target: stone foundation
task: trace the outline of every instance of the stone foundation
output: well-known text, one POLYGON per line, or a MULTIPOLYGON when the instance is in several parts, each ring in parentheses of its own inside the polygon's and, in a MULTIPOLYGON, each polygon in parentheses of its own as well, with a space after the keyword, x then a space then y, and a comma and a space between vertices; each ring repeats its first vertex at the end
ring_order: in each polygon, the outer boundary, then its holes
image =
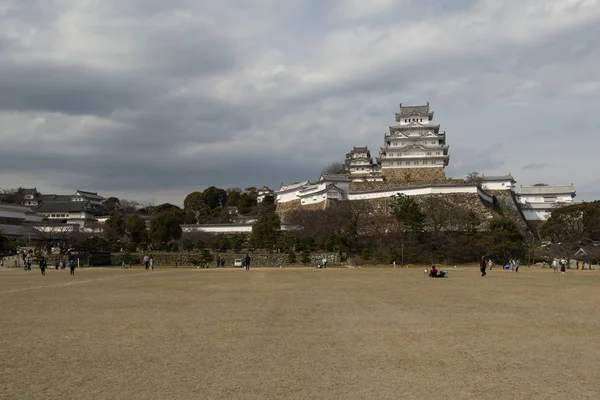
MULTIPOLYGON (((155 267, 173 267, 176 265, 179 267, 194 267, 201 258, 201 253, 187 253, 183 252, 177 253, 167 253, 151 252, 150 254, 153 258, 155 267)), ((268 266, 272 267, 285 266, 291 266, 288 262, 289 255, 286 253, 248 253, 251 258, 251 266, 268 266)), ((315 252, 310 254, 310 265, 315 265, 321 262, 324 258, 328 260, 328 265, 334 266, 341 265, 340 254, 335 252, 315 252)), ((234 259, 243 259, 247 252, 237 253, 232 252, 222 253, 211 252, 213 262, 209 264, 210 268, 216 267, 215 258, 218 256, 225 260, 225 267, 233 267, 234 259)), ((122 254, 118 253, 111 254, 111 264, 117 266, 121 265, 122 254)), ((142 265, 143 253, 130 254, 134 260, 133 265, 142 265)), ((297 262, 292 265, 301 265, 302 253, 296 253, 297 262)))
POLYGON ((441 183, 447 181, 443 167, 436 167, 434 168, 382 168, 381 173, 387 182, 405 183, 441 183))

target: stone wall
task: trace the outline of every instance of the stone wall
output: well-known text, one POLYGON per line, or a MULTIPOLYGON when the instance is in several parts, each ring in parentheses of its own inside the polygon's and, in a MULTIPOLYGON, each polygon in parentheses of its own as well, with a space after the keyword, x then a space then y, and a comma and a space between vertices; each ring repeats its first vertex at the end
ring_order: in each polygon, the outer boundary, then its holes
POLYGON ((293 201, 282 203, 277 203, 276 208, 276 212, 281 216, 288 212, 295 210, 301 207, 301 201, 299 200, 293 200, 293 201))
POLYGON ((381 173, 387 182, 404 182, 411 183, 415 182, 424 183, 441 183, 447 181, 443 167, 434 167, 432 168, 382 168, 381 173))
POLYGON ((498 201, 502 215, 516 222, 522 233, 528 236, 535 234, 535 231, 527 222, 519 206, 516 198, 513 192, 509 190, 487 190, 488 193, 495 196, 498 201))
MULTIPOLYGON (((423 204, 427 199, 443 199, 448 201, 453 204, 461 206, 475 212, 481 223, 479 227, 480 230, 488 230, 489 221, 493 218, 501 215, 499 208, 491 208, 485 205, 477 193, 452 193, 448 194, 431 194, 411 196, 419 205, 423 204)), ((379 213, 387 215, 391 215, 391 210, 392 198, 380 198, 378 199, 361 200, 360 202, 364 202, 373 206, 375 213, 379 213)))
MULTIPOLYGON (((187 253, 183 252, 177 253, 167 253, 153 252, 149 254, 153 257, 155 266, 167 266, 172 267, 176 265, 179 267, 190 267, 194 266, 194 260, 200 260, 201 254, 196 252, 192 253, 187 253)), ((251 265, 258 266, 291 266, 288 262, 289 255, 286 253, 253 253, 249 253, 251 260, 251 265)), ((316 265, 324 258, 328 260, 328 265, 334 266, 341 265, 341 261, 339 253, 331 252, 314 252, 309 254, 311 261, 310 265, 316 265)), ((211 252, 213 260, 218 256, 225 259, 225 267, 233 267, 234 259, 243 259, 247 253, 237 253, 231 252, 223 253, 211 252)), ((122 254, 118 253, 111 254, 111 261, 112 265, 121 265, 122 258, 122 254)), ((131 254, 134 260, 133 265, 141 265, 143 256, 141 253, 131 254)), ((296 253, 297 262, 293 265, 301 265, 300 261, 302 254, 296 253)), ((209 266, 216 267, 214 260, 209 266)))

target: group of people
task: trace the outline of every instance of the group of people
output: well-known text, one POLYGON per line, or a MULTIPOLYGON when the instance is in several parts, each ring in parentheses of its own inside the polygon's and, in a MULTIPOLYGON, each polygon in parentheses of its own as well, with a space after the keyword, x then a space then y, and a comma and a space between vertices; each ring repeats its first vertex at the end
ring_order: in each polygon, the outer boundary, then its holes
POLYGON ((143 258, 143 262, 146 270, 153 270, 154 268, 154 262, 152 257, 147 254, 145 254, 143 258))
POLYGON ((552 262, 552 266, 554 273, 557 273, 559 268, 560 268, 561 273, 565 273, 566 272, 566 268, 568 264, 568 259, 567 261, 564 257, 560 259, 554 258, 552 262))
POLYGON ((433 265, 429 271, 429 277, 436 278, 448 278, 448 276, 447 271, 441 270, 437 270, 437 268, 433 265))
MULTIPOLYGON (((42 275, 46 275, 47 264, 47 260, 42 256, 40 259, 39 263, 39 267, 42 275)), ((66 265, 69 269, 70 271, 70 275, 75 275, 75 271, 76 265, 75 261, 71 258, 66 265)), ((56 269, 65 269, 65 264, 61 259, 60 263, 56 263, 56 269)), ((31 263, 28 263, 25 268, 26 271, 31 270, 31 263)))
MULTIPOLYGON (((490 259, 485 260, 485 256, 482 256, 479 262, 480 270, 482 278, 487 275, 487 271, 488 267, 491 271, 493 269, 494 265, 493 261, 490 259)), ((504 270, 509 270, 509 269, 518 273, 521 261, 517 258, 518 259, 510 259, 508 263, 504 266, 504 270)))
POLYGON ((221 258, 218 254, 215 260, 215 261, 217 268, 221 267, 225 267, 225 258, 221 258))

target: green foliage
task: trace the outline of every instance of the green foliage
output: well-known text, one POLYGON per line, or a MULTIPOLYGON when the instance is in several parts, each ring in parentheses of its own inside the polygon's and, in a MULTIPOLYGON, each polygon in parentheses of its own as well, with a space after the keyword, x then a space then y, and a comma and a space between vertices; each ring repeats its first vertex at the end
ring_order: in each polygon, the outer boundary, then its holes
POLYGON ((242 193, 238 201, 238 212, 241 214, 247 214, 251 212, 253 207, 257 205, 257 202, 256 197, 248 193, 242 193))
POLYGON ((120 215, 116 214, 107 219, 105 223, 104 233, 108 241, 112 242, 117 240, 122 237, 125 233, 125 222, 124 218, 120 215))
POLYGON ((180 212, 181 208, 175 205, 168 203, 164 203, 157 206, 152 209, 152 214, 158 214, 167 211, 176 211, 180 212))
POLYGON ((200 258, 201 262, 209 264, 212 263, 213 259, 213 257, 210 251, 206 249, 203 249, 201 252, 200 258))
POLYGON ((85 253, 95 251, 111 251, 111 246, 107 240, 101 237, 92 237, 86 239, 75 246, 74 250, 79 253, 85 253))
POLYGON ((294 251, 290 251, 288 254, 288 256, 287 260, 288 264, 296 264, 297 260, 296 255, 294 251))
POLYGON ((553 210, 550 217, 542 227, 540 231, 541 236, 556 243, 560 243, 570 256, 578 247, 590 244, 594 241, 600 240, 600 202, 591 202, 572 205, 561 207, 553 210))
POLYGON ((110 213, 116 212, 120 210, 120 201, 118 198, 114 197, 108 197, 103 203, 103 205, 107 212, 110 213))
POLYGON ((169 211, 164 211, 154 215, 150 224, 149 236, 154 242, 165 244, 171 241, 180 239, 182 235, 182 231, 180 226, 183 222, 182 212, 179 210, 173 209, 169 211))
POLYGON ((237 207, 240 199, 241 193, 237 191, 233 191, 228 195, 226 206, 231 207, 237 207))
POLYGON ((275 247, 281 227, 281 222, 279 216, 273 211, 262 216, 253 226, 251 237, 251 245, 256 248, 271 249, 275 247))
POLYGON ((189 252, 193 250, 194 250, 194 245, 193 241, 188 238, 187 238, 183 240, 182 245, 182 246, 184 250, 189 252))
POLYGON ((10 242, 8 237, 1 235, 0 236, 0 254, 10 251, 9 250, 10 245, 9 247, 10 242))
POLYGON ((490 243, 488 247, 488 257, 490 257, 494 260, 505 262, 512 258, 524 258, 526 250, 524 239, 518 228, 517 224, 513 220, 506 218, 497 218, 490 222, 490 243))
POLYGON ((301 263, 305 264, 305 265, 310 263, 311 262, 310 257, 310 253, 308 250, 304 250, 301 255, 301 260, 300 258, 301 263))
POLYGON ((144 219, 138 216, 129 216, 126 221, 125 226, 125 230, 127 234, 129 241, 135 245, 148 240, 148 235, 147 230, 146 223, 144 219))
POLYGON ((212 210, 218 207, 225 207, 227 200, 227 194, 225 190, 212 186, 203 191, 202 194, 204 203, 212 210))
POLYGON ((400 194, 396 196, 391 205, 393 215, 401 226, 405 229, 414 233, 423 231, 425 221, 425 216, 413 198, 405 195, 400 194))
POLYGON ((368 261, 371 257, 371 253, 370 249, 366 248, 365 247, 362 251, 361 256, 363 260, 368 261))
POLYGON ((245 236, 243 235, 237 234, 232 236, 230 240, 231 248, 236 252, 240 252, 242 249, 246 240, 245 236))

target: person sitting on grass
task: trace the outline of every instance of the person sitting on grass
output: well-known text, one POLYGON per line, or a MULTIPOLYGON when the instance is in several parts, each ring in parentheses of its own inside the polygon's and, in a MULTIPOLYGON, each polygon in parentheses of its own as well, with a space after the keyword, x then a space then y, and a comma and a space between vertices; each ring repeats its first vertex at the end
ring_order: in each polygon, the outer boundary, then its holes
POLYGON ((438 271, 435 266, 432 266, 429 272, 429 276, 432 277, 436 278, 438 275, 438 271))

